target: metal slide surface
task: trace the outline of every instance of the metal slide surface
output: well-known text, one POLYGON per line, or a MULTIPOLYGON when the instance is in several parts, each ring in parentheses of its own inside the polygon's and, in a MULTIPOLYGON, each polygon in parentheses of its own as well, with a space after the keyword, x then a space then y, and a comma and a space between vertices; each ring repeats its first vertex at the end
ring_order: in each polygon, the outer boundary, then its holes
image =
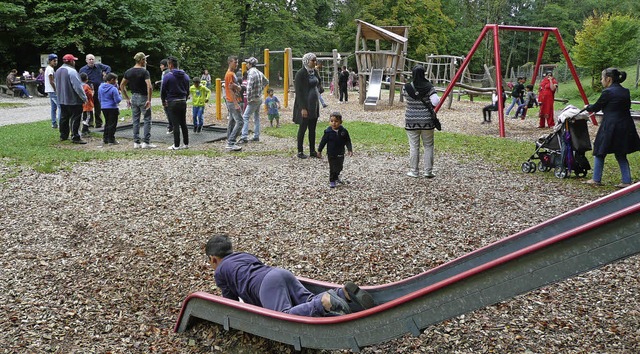
POLYGON ((367 110, 375 107, 380 97, 382 81, 383 77, 383 69, 373 69, 370 76, 368 86, 367 92, 367 96, 364 103, 365 110, 367 110))
MULTIPOLYGON (((328 349, 349 349, 353 351, 410 333, 417 336, 428 326, 602 266, 609 263, 640 253, 640 182, 632 186, 597 200, 418 275, 398 282, 378 286, 362 287, 371 293, 379 306, 344 316, 318 318, 295 316, 250 305, 202 292, 193 293, 186 298, 175 326, 175 332, 184 332, 195 318, 222 324, 226 330, 233 328, 294 346, 298 350, 305 348, 328 349)), ((340 285, 299 278, 315 294, 340 285)))

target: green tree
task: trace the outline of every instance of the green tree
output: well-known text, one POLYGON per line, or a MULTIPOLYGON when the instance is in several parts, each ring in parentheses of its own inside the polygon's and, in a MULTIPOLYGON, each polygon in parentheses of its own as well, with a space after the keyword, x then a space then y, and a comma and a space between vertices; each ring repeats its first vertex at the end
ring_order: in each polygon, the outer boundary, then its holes
POLYGON ((592 79, 592 87, 596 90, 600 89, 599 79, 602 70, 608 67, 628 65, 640 55, 640 21, 628 15, 612 14, 601 14, 596 13, 584 20, 582 29, 577 32, 575 39, 576 43, 573 52, 577 65, 587 67, 590 71, 592 79))

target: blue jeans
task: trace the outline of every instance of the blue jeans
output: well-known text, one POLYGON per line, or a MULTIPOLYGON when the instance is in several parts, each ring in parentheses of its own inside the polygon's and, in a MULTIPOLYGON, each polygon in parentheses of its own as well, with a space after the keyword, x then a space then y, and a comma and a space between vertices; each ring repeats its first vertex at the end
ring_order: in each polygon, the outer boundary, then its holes
POLYGON ((519 104, 521 103, 519 97, 513 97, 512 100, 512 102, 508 108, 505 114, 507 116, 508 116, 513 107, 517 105, 515 104, 519 104))
MULTIPOLYGON (((630 167, 627 159, 626 154, 615 154, 615 157, 618 163, 621 173, 622 183, 629 184, 632 182, 631 178, 630 167)), ((604 164, 605 159, 606 155, 599 156, 594 156, 594 164, 593 175, 592 179, 597 182, 601 182, 604 164)))
POLYGON ((193 118, 193 123, 194 127, 202 127, 203 125, 203 120, 204 106, 193 106, 192 112, 193 118))
POLYGON ((143 121, 144 126, 143 130, 144 136, 142 140, 143 142, 148 143, 150 142, 151 130, 151 109, 144 109, 147 101, 147 95, 142 95, 137 93, 133 93, 131 99, 132 118, 133 128, 133 139, 135 143, 140 143, 141 140, 139 135, 140 127, 140 118, 143 111, 144 115, 143 121))
POLYGON ((248 101, 243 116, 243 124, 241 138, 246 140, 247 138, 248 140, 249 120, 252 113, 254 117, 254 138, 259 138, 260 130, 260 120, 259 109, 262 103, 262 99, 257 99, 259 100, 248 101))
MULTIPOLYGON (((321 302, 324 292, 316 295, 307 290, 300 282, 290 271, 280 268, 274 268, 264 277, 259 291, 260 301, 263 307, 269 309, 294 315, 314 317, 321 317, 325 315, 325 310, 321 302)), ((342 288, 335 289, 339 297, 346 301, 346 297, 342 288)))
POLYGON ((13 85, 12 87, 13 89, 17 89, 21 91, 20 96, 21 97, 30 97, 30 95, 25 86, 21 85, 13 85))
POLYGON ((57 126, 60 119, 60 115, 61 111, 60 106, 58 103, 57 94, 54 92, 50 92, 49 91, 48 96, 50 98, 51 112, 51 120, 52 126, 57 126))
POLYGON ((242 117, 240 109, 236 109, 233 103, 227 102, 226 104, 229 115, 227 134, 227 145, 231 146, 236 144, 236 140, 238 135, 241 131, 243 127, 244 123, 242 117))

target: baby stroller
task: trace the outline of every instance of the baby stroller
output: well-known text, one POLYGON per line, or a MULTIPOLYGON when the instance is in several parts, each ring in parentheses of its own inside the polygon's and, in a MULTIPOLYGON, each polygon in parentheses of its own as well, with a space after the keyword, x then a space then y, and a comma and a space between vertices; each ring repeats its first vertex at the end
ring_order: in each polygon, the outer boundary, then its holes
POLYGON ((554 173, 557 178, 570 178, 572 170, 577 177, 585 177, 587 173, 591 168, 590 164, 585 156, 585 152, 591 150, 591 143, 587 124, 588 114, 572 105, 568 105, 559 115, 553 132, 546 136, 540 137, 536 142, 536 149, 529 159, 525 162, 523 162, 521 168, 523 173, 532 173, 536 171, 547 172, 554 168, 554 173), (537 164, 533 160, 540 160, 537 164))

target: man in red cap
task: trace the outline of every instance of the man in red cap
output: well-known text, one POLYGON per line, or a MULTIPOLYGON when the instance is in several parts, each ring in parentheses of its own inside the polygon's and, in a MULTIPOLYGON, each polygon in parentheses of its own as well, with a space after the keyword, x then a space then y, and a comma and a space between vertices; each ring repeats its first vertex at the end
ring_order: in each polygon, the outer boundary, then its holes
POLYGON ((61 111, 59 128, 61 141, 69 140, 70 129, 71 127, 72 142, 78 144, 86 144, 86 142, 80 138, 79 131, 80 121, 84 104, 87 100, 79 75, 75 68, 75 62, 77 58, 71 54, 67 54, 63 56, 63 65, 57 69, 54 79, 58 101, 61 111))

